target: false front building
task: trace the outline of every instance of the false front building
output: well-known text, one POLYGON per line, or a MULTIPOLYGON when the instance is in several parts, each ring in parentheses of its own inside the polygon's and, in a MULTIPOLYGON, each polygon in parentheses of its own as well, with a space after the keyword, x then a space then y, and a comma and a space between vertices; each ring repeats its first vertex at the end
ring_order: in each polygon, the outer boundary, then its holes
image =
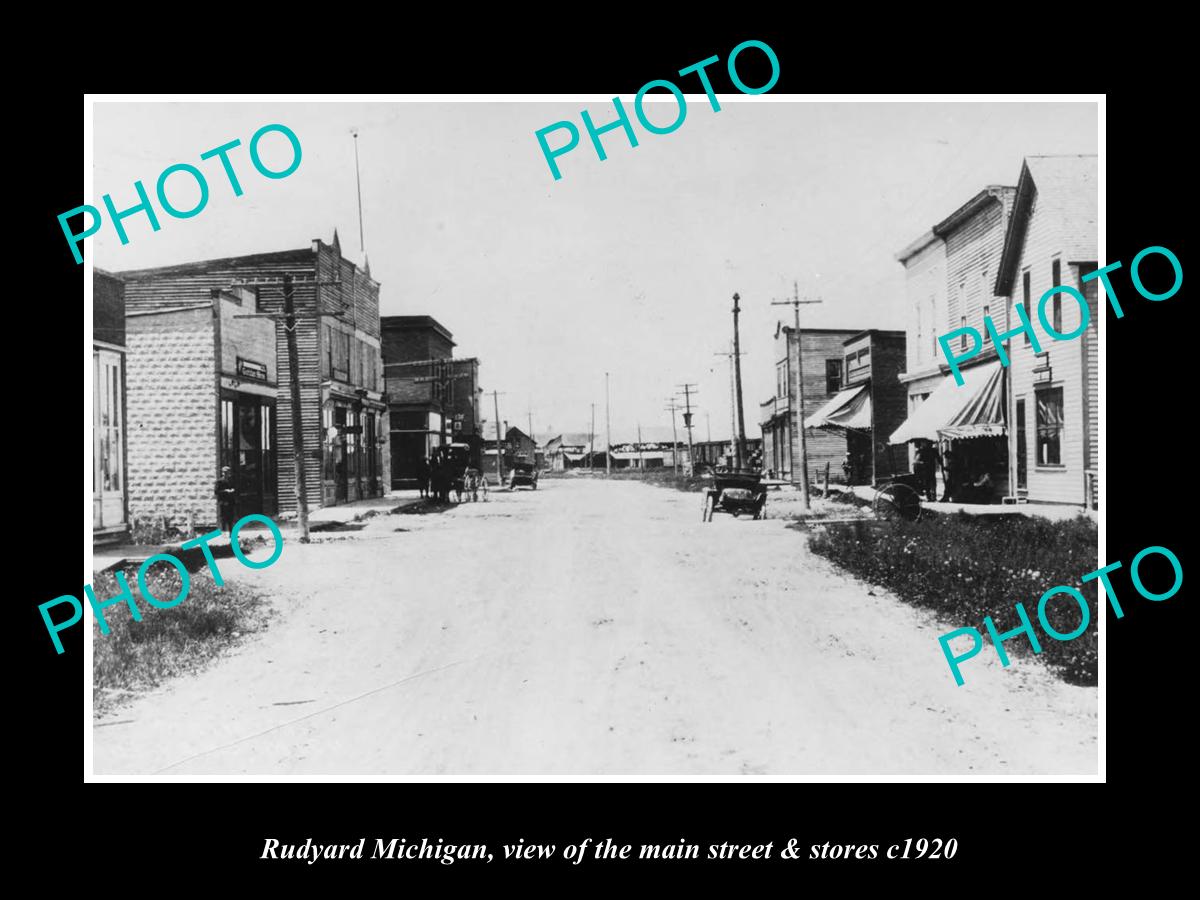
POLYGON ((131 512, 163 516, 178 523, 190 514, 199 523, 216 523, 214 488, 221 466, 231 467, 238 490, 237 512, 294 513, 297 494, 293 448, 294 426, 302 434, 304 479, 309 506, 320 507, 383 495, 387 469, 387 408, 383 401, 377 285, 368 270, 342 257, 336 232, 330 245, 316 239, 307 248, 212 260, 123 273, 129 327, 131 512), (283 322, 285 275, 292 281, 300 409, 293 413, 286 327, 283 322))
POLYGON ((780 325, 776 332, 776 395, 760 405, 760 421, 763 433, 763 469, 772 476, 798 482, 800 461, 798 356, 803 368, 805 443, 810 479, 822 478, 827 464, 833 479, 843 480, 843 462, 849 455, 851 483, 868 483, 891 472, 896 464, 907 471, 907 461, 893 460, 880 442, 903 417, 903 389, 897 386, 896 376, 903 363, 905 336, 903 332, 868 330, 802 328, 798 336, 793 328, 780 325))

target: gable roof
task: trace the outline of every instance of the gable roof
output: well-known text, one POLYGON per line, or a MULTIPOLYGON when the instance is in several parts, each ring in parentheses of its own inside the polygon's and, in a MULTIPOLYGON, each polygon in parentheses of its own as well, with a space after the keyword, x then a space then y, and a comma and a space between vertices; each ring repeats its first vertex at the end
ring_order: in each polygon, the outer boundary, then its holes
POLYGON ((994 293, 1003 296, 1011 294, 1036 196, 1038 214, 1048 218, 1059 242, 1056 248, 1062 252, 1066 262, 1098 261, 1098 156, 1094 155, 1030 156, 1024 160, 1005 237, 994 293))

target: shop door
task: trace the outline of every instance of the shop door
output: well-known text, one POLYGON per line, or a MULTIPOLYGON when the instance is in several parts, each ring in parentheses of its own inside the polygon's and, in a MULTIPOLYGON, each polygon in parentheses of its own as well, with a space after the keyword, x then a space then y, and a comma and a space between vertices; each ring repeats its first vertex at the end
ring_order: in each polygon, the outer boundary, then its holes
POLYGON ((113 351, 95 350, 94 355, 93 451, 93 527, 99 529, 125 524, 125 494, 123 464, 123 412, 122 355, 113 351))
POLYGON ((343 407, 335 407, 333 411, 334 423, 338 428, 338 434, 335 439, 333 449, 334 459, 335 503, 346 503, 348 495, 348 469, 347 436, 344 430, 347 423, 347 409, 343 407))
POLYGON ((366 475, 367 481, 366 488, 368 496, 376 496, 378 488, 379 458, 379 453, 376 436, 376 413, 365 413, 364 420, 363 448, 367 458, 367 466, 366 475))
POLYGON ((273 515, 277 509, 276 469, 274 439, 273 406, 255 397, 240 396, 235 399, 223 399, 221 404, 222 416, 222 465, 231 467, 235 486, 234 514, 235 520, 251 513, 273 515))

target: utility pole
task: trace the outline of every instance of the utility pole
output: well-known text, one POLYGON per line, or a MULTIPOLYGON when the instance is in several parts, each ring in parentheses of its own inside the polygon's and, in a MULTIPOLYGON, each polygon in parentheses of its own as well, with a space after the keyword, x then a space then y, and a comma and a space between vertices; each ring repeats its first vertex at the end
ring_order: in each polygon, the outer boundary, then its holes
POLYGON ((711 443, 711 422, 710 415, 706 410, 706 441, 711 443))
POLYGON ((688 437, 688 448, 689 454, 688 458, 687 475, 694 475, 694 460, 692 430, 692 413, 690 400, 692 395, 695 391, 696 385, 691 383, 686 383, 678 386, 684 388, 685 398, 685 406, 684 419, 685 427, 688 437))
POLYGON ((643 470, 645 469, 644 462, 644 454, 642 444, 642 436, 640 422, 637 423, 638 444, 639 464, 639 469, 643 470))
POLYGON ((734 351, 734 359, 736 387, 736 404, 738 431, 737 430, 736 463, 737 468, 742 468, 745 460, 745 434, 741 374, 740 370, 739 305, 740 295, 735 292, 733 296, 734 351))
POLYGON ((536 467, 536 439, 534 438, 532 426, 532 417, 531 404, 530 407, 527 411, 527 422, 529 430, 528 433, 532 446, 530 463, 536 467))
POLYGON ((591 421, 589 433, 589 472, 594 475, 594 445, 595 423, 595 404, 591 402, 591 421))
POLYGON ((669 405, 667 408, 671 413, 673 441, 672 447, 673 469, 675 475, 678 476, 678 441, 675 415, 677 408, 674 396, 669 399, 669 405))
MULTIPOLYGON (((297 322, 307 320, 319 321, 323 317, 342 319, 341 313, 320 313, 320 298, 318 293, 315 313, 297 315, 294 306, 294 278, 289 272, 279 277, 271 276, 235 280, 232 286, 249 287, 281 285, 283 294, 283 313, 256 313, 235 315, 234 318, 266 318, 283 324, 288 357, 289 393, 291 408, 291 432, 293 451, 294 483, 298 523, 300 530, 300 542, 309 543, 308 507, 304 461, 303 424, 296 331, 297 322)), ((312 284, 316 290, 323 286, 340 285, 339 281, 321 281, 313 277, 301 276, 301 282, 312 284)))
POLYGON ((496 429, 496 454, 497 484, 498 488, 503 485, 503 479, 501 461, 501 446, 502 442, 501 433, 501 424, 498 411, 498 392, 493 391, 494 410, 496 429))
POLYGON ((296 320, 294 306, 294 291, 291 274, 284 274, 283 279, 284 309, 284 326, 288 356, 294 471, 294 481, 301 543, 309 543, 309 531, 303 439, 303 423, 296 332, 296 320))
POLYGON ((734 360, 737 356, 746 355, 739 351, 736 355, 731 341, 729 351, 716 353, 713 355, 724 357, 729 364, 730 409, 731 425, 731 445, 736 447, 737 425, 737 415, 735 411, 737 395, 735 388, 734 365, 734 360))
MULTIPOLYGON (((798 401, 795 414, 799 435, 800 458, 799 463, 802 508, 804 512, 810 512, 810 488, 808 471, 804 414, 804 396, 799 317, 799 305, 817 304, 823 302, 821 298, 800 300, 798 289, 798 282, 794 282, 794 296, 792 300, 772 301, 770 305, 792 305, 794 310, 794 329, 797 351, 796 374, 798 401)), ((790 461, 794 481, 796 473, 796 462, 793 457, 790 461)), ((789 441, 789 450, 794 447, 793 441, 789 441)))
POLYGON ((606 477, 611 476, 611 427, 610 414, 609 391, 609 373, 605 372, 605 394, 606 398, 605 409, 606 435, 606 477))

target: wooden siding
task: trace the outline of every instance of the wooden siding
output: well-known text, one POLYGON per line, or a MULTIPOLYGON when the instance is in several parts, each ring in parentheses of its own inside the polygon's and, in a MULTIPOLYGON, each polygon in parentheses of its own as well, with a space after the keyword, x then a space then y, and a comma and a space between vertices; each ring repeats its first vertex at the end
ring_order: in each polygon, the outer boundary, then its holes
MULTIPOLYGON (((1039 323, 1037 313, 1038 300, 1052 284, 1052 265, 1055 258, 1061 260, 1063 281, 1070 284, 1072 276, 1064 251, 1065 241, 1059 204, 1045 203, 1039 192, 1034 191, 1026 225, 1015 259, 1012 302, 1014 307, 1022 302, 1022 280, 1024 271, 1029 271, 1033 327, 1045 356, 1039 356, 1021 334, 1007 342, 1014 397, 1025 400, 1028 471, 1028 499, 1033 502, 1056 502, 1082 505, 1085 501, 1085 437, 1086 429, 1084 354, 1076 340, 1057 341, 1047 335, 1039 323), (1063 426, 1060 439, 1060 466, 1039 465, 1037 450, 1037 405, 1033 369, 1049 362, 1052 378, 1045 386, 1063 388, 1063 426)), ((1062 295, 1062 331, 1067 334, 1079 327, 1081 312, 1077 303, 1066 294, 1062 295)), ((1018 324, 1015 310, 1010 313, 1012 325, 1018 324)), ((1097 327, 1094 316, 1088 326, 1090 331, 1097 327)))

